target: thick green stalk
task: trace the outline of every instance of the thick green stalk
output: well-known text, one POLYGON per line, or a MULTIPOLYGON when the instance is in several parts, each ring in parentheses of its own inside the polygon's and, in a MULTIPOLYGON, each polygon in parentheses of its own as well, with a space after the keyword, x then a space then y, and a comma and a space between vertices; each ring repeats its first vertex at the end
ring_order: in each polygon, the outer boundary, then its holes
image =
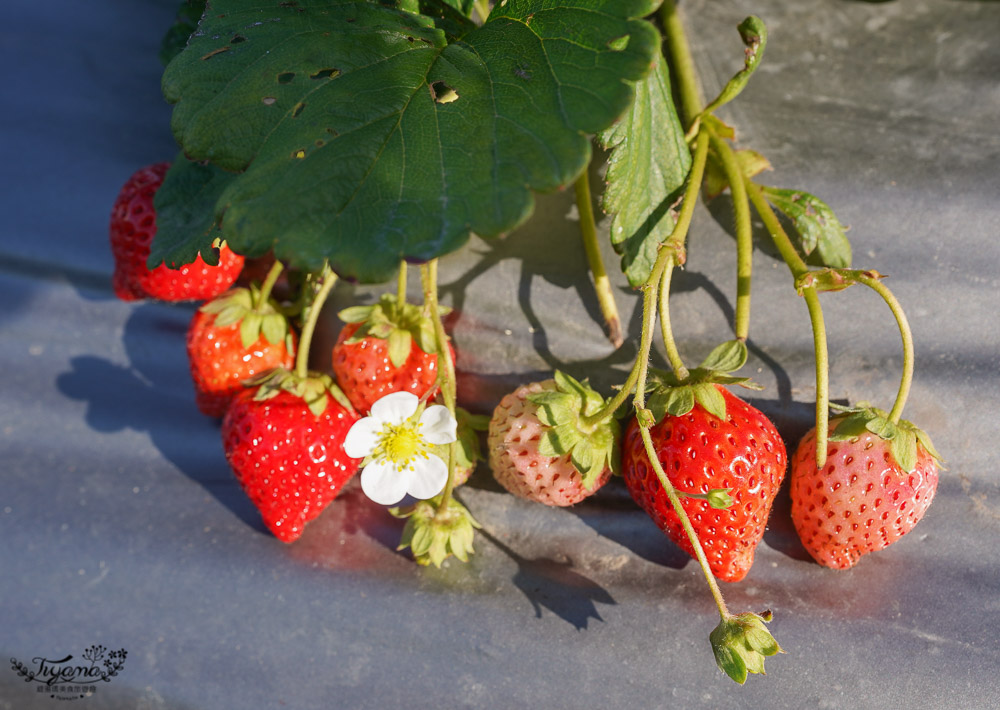
MULTIPOLYGON (((828 350, 825 327, 818 294, 814 287, 802 289, 809 313, 814 339, 816 391, 816 466, 821 467, 826 463, 829 416, 829 375, 828 350)), ((790 239, 758 186, 748 176, 743 177, 749 198, 771 236, 776 247, 789 268, 794 278, 798 278, 809 271, 808 267, 796 251, 790 239)))
POLYGON ((624 341, 619 314, 610 282, 600 250, 595 220, 592 205, 588 171, 585 170, 575 182, 575 193, 580 223, 580 229, 587 259, 594 281, 594 287, 601 312, 607 326, 609 339, 616 348, 621 346, 624 341))
POLYGON ((660 15, 664 28, 672 73, 677 79, 683 125, 688 128, 701 111, 704 103, 700 92, 697 74, 690 48, 680 15, 673 0, 664 0, 661 6, 660 15))
POLYGON ((306 378, 308 374, 308 362, 311 342, 317 321, 325 301, 337 280, 337 275, 330 269, 329 265, 324 265, 321 277, 322 281, 320 287, 307 310, 306 317, 299 341, 299 347, 296 358, 296 374, 301 378, 306 378))
POLYGON ((407 283, 407 263, 401 260, 397 280, 397 304, 401 307, 406 303, 407 283))
POLYGON ((895 317, 902 338, 903 354, 903 371, 896 399, 888 418, 894 423, 898 423, 902 415, 912 382, 914 367, 914 347, 912 333, 906 316, 898 301, 889 289, 876 278, 872 278, 864 275, 858 275, 857 281, 871 288, 883 298, 895 317))
POLYGON ((662 338, 668 361, 679 379, 683 380, 688 377, 689 373, 682 360, 673 337, 669 307, 669 296, 674 264, 670 261, 664 269, 659 286, 659 313, 662 338))
MULTIPOLYGON (((438 362, 438 377, 445 405, 455 417, 457 403, 455 370, 448 343, 448 337, 445 331, 438 301, 438 260, 434 259, 421 266, 421 277, 424 294, 424 301, 432 319, 436 339, 438 362)), ((447 512, 454 488, 457 441, 449 444, 448 477, 435 515, 441 515, 447 512)))
POLYGON ((284 268, 282 263, 276 260, 270 269, 261 287, 258 298, 258 302, 253 306, 257 309, 267 303, 276 282, 284 268))
POLYGON ((728 181, 733 205, 734 225, 737 247, 737 292, 734 323, 734 331, 737 338, 745 343, 749 334, 753 251, 750 206, 742 171, 735 154, 727 141, 719 137, 711 127, 705 125, 702 130, 708 130, 711 138, 711 144, 721 162, 728 181))

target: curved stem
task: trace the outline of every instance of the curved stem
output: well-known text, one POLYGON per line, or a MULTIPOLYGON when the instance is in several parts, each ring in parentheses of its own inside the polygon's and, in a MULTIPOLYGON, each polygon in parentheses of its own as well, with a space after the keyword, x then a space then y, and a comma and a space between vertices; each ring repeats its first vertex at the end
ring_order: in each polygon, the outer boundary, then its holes
POLYGON ((270 269, 261 287, 258 298, 258 303, 254 304, 255 308, 261 307, 268 302, 274 286, 284 268, 282 263, 276 260, 270 269))
POLYGON ((719 137, 710 127, 706 126, 711 138, 711 143, 723 166, 729 185, 733 205, 734 225, 737 247, 737 292, 734 321, 734 331, 738 340, 745 342, 749 336, 753 247, 752 240, 752 227, 750 215, 750 206, 742 171, 735 154, 728 142, 719 137))
MULTIPOLYGON (((424 294, 424 301, 430 312, 434 328, 437 348, 439 381, 445 405, 455 417, 456 405, 456 384, 454 363, 448 345, 448 337, 445 331, 438 301, 437 287, 438 261, 434 259, 421 266, 421 278, 424 294)), ((448 471, 448 478, 435 514, 442 515, 447 512, 454 488, 457 441, 449 444, 448 471)))
POLYGON ((624 341, 619 314, 609 278, 601 255, 592 205, 588 171, 585 169, 575 183, 575 194, 580 223, 580 229, 587 259, 594 281, 594 287, 601 312, 607 326, 609 339, 616 348, 621 346, 624 341))
POLYGON ((659 286, 659 314, 662 339, 668 360, 680 381, 686 379, 689 373, 682 360, 673 337, 669 307, 669 294, 674 264, 670 260, 664 269, 659 286))
MULTIPOLYGON (((815 288, 810 287, 802 290, 809 312, 814 339, 816 391, 816 466, 821 467, 826 463, 829 414, 828 348, 824 321, 818 295, 815 288)), ((778 251, 796 279, 809 271, 808 267, 796 251, 790 239, 764 197, 761 188, 744 175, 743 179, 750 200, 767 228, 778 251)))
POLYGON ((894 424, 899 422, 907 399, 912 382, 914 367, 914 347, 912 333, 906 316, 899 302, 888 288, 877 279, 862 274, 855 277, 857 281, 872 289, 882 297, 892 312, 897 322, 902 340, 903 352, 903 371, 896 399, 888 417, 894 424))
POLYGON ((308 364, 311 341, 320 312, 325 301, 337 280, 337 275, 330 269, 329 265, 325 263, 321 276, 321 285, 308 309, 305 320, 299 340, 299 347, 296 357, 296 374, 301 378, 308 377, 308 364))

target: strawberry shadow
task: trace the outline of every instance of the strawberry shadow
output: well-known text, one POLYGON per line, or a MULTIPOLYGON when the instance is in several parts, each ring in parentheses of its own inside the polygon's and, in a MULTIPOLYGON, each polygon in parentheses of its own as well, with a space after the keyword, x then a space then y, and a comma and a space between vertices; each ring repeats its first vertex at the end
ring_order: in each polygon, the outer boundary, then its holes
POLYGON ((528 559, 520 555, 484 529, 476 534, 487 540, 516 563, 518 569, 511 581, 529 601, 534 609, 536 618, 543 618, 543 609, 547 609, 580 631, 587 629, 591 619, 603 622, 596 604, 617 605, 615 599, 601 586, 589 578, 574 570, 572 561, 560 561, 547 558, 528 559))
POLYGON ((267 534, 258 512, 234 479, 223 453, 218 422, 202 415, 195 405, 184 343, 186 330, 193 309, 159 304, 140 304, 125 323, 123 338, 128 364, 124 365, 93 355, 74 356, 70 361, 71 369, 57 376, 56 387, 67 398, 87 403, 85 422, 96 432, 110 434, 129 430, 148 434, 154 447, 182 473, 201 486, 237 517, 255 531, 267 534))

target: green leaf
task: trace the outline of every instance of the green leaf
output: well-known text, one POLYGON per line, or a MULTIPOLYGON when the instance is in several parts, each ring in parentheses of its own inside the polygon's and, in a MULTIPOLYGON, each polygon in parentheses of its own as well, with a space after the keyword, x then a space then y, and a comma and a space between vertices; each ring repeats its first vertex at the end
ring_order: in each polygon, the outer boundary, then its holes
POLYGON ((755 16, 749 16, 737 28, 741 38, 746 47, 744 68, 731 78, 717 97, 703 110, 702 115, 709 114, 739 95, 762 60, 767 41, 767 29, 763 22, 755 16))
POLYGON ((702 369, 726 373, 738 370, 747 362, 747 350, 745 342, 735 339, 721 344, 715 348, 711 352, 698 367, 702 369))
POLYGON ((727 418, 726 411, 726 403, 723 395, 715 385, 710 383, 692 385, 694 397, 698 404, 709 413, 721 420, 725 422, 727 418))
POLYGON ((214 265, 218 263, 218 250, 212 247, 214 239, 219 236, 213 209, 220 195, 235 177, 215 167, 190 161, 181 154, 176 157, 154 196, 154 207, 156 214, 157 232, 152 243, 147 265, 152 269, 163 263, 177 267, 194 262, 199 253, 205 262, 214 265))
POLYGON ((605 129, 629 107, 634 95, 633 83, 645 77, 659 48, 658 32, 641 17, 656 9, 653 0, 572 0, 556 5, 545 0, 519 0, 496 5, 486 23, 454 40, 430 18, 376 4, 344 0, 317 0, 308 4, 269 0, 251 4, 238 0, 215 0, 186 49, 171 62, 163 76, 164 95, 174 105, 173 133, 188 155, 239 173, 215 203, 225 238, 236 253, 258 257, 272 248, 277 259, 296 269, 317 270, 325 258, 338 274, 367 283, 390 279, 401 259, 425 261, 460 248, 472 231, 487 237, 507 233, 531 216, 534 191, 552 191, 573 182, 588 164, 592 150, 587 135, 605 129), (453 90, 457 100, 441 102, 453 90))
POLYGON ((675 219, 670 207, 677 201, 691 165, 691 158, 671 95, 669 70, 662 56, 648 77, 636 85, 636 97, 630 109, 620 121, 599 135, 600 143, 610 151, 606 176, 607 184, 602 201, 603 210, 613 216, 610 233, 613 246, 621 256, 622 270, 633 287, 641 285, 648 277, 657 256, 657 247, 668 238, 674 229, 675 219))
POLYGON ((204 12, 206 4, 205 0, 184 0, 179 8, 175 24, 170 28, 162 39, 159 55, 160 62, 165 66, 178 54, 184 49, 192 32, 196 29, 199 20, 204 12))
POLYGON ((798 235, 797 248, 810 262, 829 267, 846 268, 851 265, 852 253, 845 229, 827 204, 813 195, 797 190, 762 187, 763 192, 768 202, 792 220, 798 235))
POLYGON ((354 306, 343 309, 338 312, 338 318, 345 323, 360 323, 365 321, 372 313, 375 307, 372 305, 362 305, 360 306, 354 306))

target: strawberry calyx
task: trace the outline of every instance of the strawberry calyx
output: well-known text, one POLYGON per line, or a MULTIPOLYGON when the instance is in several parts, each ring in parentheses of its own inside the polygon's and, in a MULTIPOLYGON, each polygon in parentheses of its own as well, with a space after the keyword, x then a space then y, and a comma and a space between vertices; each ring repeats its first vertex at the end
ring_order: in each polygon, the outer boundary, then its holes
POLYGON ((748 612, 724 618, 710 634, 710 641, 717 664, 730 678, 741 685, 745 683, 749 673, 765 674, 764 663, 765 657, 784 652, 764 624, 772 620, 772 613, 768 610, 760 614, 748 612))
POLYGON ((908 420, 893 421, 885 411, 862 402, 858 407, 851 408, 830 405, 841 413, 831 421, 830 441, 846 441, 867 433, 871 433, 890 443, 890 454, 903 471, 909 473, 916 468, 918 456, 918 446, 923 448, 943 469, 943 460, 935 448, 928 434, 908 420))
POLYGON ((347 410, 354 412, 349 400, 330 375, 325 373, 309 372, 306 377, 302 377, 295 372, 284 368, 277 368, 245 382, 247 386, 258 387, 254 397, 255 401, 264 401, 274 397, 283 391, 287 392, 302 399, 314 416, 318 417, 322 415, 328 405, 328 395, 347 410))
POLYGON ((609 468, 614 472, 621 470, 617 443, 620 437, 620 426, 612 416, 595 423, 588 423, 583 420, 602 410, 606 404, 606 399, 590 387, 586 380, 582 382, 560 371, 554 371, 555 389, 528 395, 527 399, 538 407, 537 418, 546 427, 538 446, 539 453, 545 456, 558 457, 568 454, 573 465, 582 474, 582 485, 587 490, 593 490, 605 469, 609 468))
POLYGON ((469 554, 474 552, 473 547, 474 531, 482 528, 462 503, 452 496, 441 509, 442 494, 434 498, 421 501, 409 506, 391 508, 390 513, 396 518, 407 519, 397 551, 409 548, 416 562, 424 566, 432 564, 438 568, 451 555, 463 562, 467 562, 469 554))
MULTIPOLYGON (((339 312, 338 317, 345 323, 359 324, 358 329, 344 342, 351 344, 362 342, 367 336, 387 340, 389 358, 394 367, 398 368, 403 366, 409 356, 414 342, 426 353, 435 353, 437 346, 433 321, 421 306, 399 301, 394 294, 384 293, 376 304, 349 307, 339 312)), ((447 314, 451 310, 440 306, 441 314, 447 314)))
POLYGON ((681 416, 688 414, 697 403, 710 414, 724 421, 727 417, 725 399, 717 386, 734 384, 750 389, 761 389, 746 377, 733 376, 729 374, 740 369, 746 363, 747 353, 745 343, 740 340, 731 340, 717 346, 698 367, 688 370, 686 376, 680 377, 673 372, 650 368, 646 391, 648 396, 646 404, 655 424, 668 415, 681 416))
POLYGON ((249 348, 262 336, 270 343, 275 345, 283 342, 290 353, 294 352, 291 331, 286 316, 272 300, 262 296, 261 290, 255 283, 248 288, 235 288, 202 305, 199 310, 204 313, 215 314, 214 325, 220 328, 239 323, 241 341, 244 348, 249 348))

